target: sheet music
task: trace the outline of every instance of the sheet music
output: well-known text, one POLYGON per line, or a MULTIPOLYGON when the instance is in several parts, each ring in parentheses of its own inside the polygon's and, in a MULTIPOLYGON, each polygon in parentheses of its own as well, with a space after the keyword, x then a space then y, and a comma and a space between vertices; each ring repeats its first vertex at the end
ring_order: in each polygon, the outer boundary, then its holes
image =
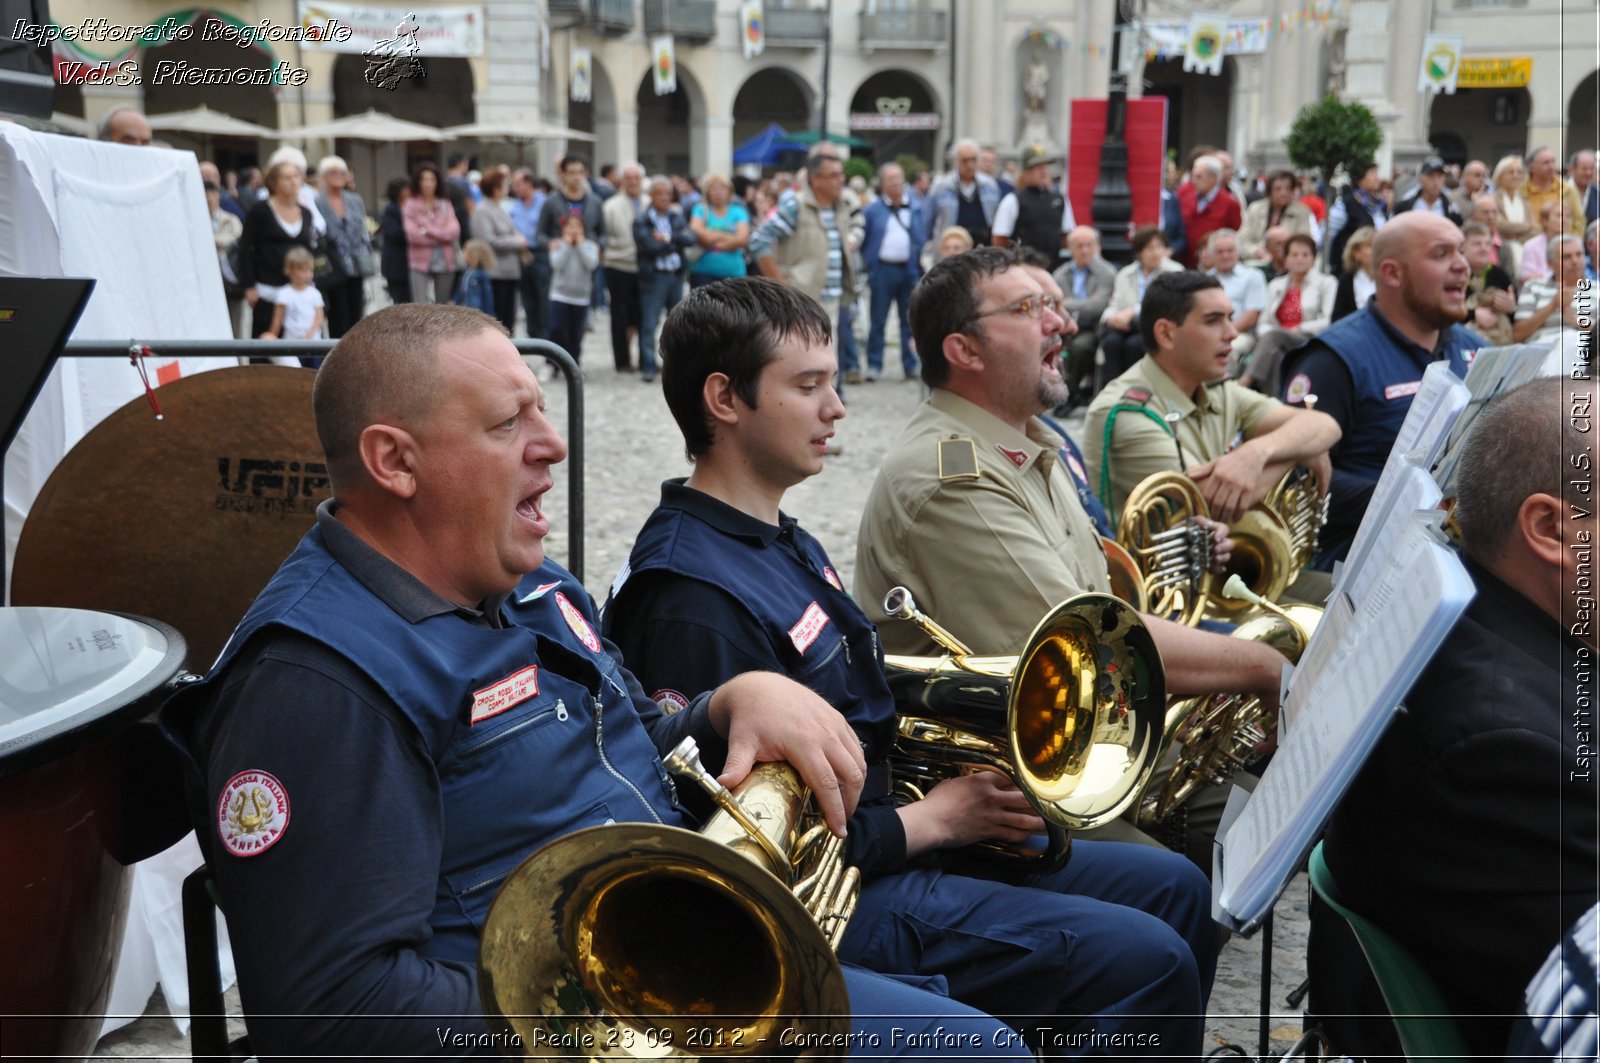
POLYGON ((1474 588, 1457 555, 1443 544, 1437 530, 1439 513, 1413 514, 1379 567, 1376 579, 1342 631, 1331 631, 1303 662, 1290 693, 1293 722, 1255 791, 1222 840, 1217 899, 1223 913, 1243 929, 1255 926, 1265 915, 1382 732, 1395 708, 1472 599, 1474 588))
MULTIPOLYGON (((1339 591, 1349 596, 1358 606, 1363 602, 1383 564, 1409 523, 1409 515, 1418 510, 1432 510, 1437 508, 1443 496, 1438 484, 1418 461, 1420 450, 1398 463, 1391 462, 1394 473, 1381 498, 1376 491, 1362 522, 1361 530, 1367 532, 1365 542, 1352 550, 1343 573, 1339 591)), ((1386 467, 1385 476, 1389 476, 1391 469, 1386 467)))
POLYGON ((1441 452, 1435 456, 1431 469, 1445 497, 1454 497, 1455 472, 1462 444, 1474 420, 1485 404, 1496 395, 1512 389, 1541 375, 1550 353, 1550 344, 1520 344, 1480 350, 1470 367, 1465 382, 1470 395, 1466 409, 1456 418, 1441 452))
POLYGON ((1448 363, 1436 361, 1425 370, 1422 382, 1389 455, 1362 522, 1353 540, 1348 557, 1355 558, 1361 556, 1377 526, 1375 514, 1383 505, 1407 459, 1420 452, 1417 462, 1424 470, 1431 467, 1447 435, 1471 396, 1470 388, 1450 370, 1448 363))

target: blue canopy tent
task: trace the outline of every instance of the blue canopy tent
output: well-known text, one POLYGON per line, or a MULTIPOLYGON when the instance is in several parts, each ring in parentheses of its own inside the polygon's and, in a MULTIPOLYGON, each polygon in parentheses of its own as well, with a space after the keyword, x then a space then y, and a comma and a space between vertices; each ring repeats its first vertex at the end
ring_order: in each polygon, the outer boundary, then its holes
POLYGON ((747 165, 774 166, 779 163, 780 156, 786 153, 803 153, 808 149, 805 144, 794 141, 780 125, 773 123, 755 136, 737 146, 733 154, 734 165, 747 165))

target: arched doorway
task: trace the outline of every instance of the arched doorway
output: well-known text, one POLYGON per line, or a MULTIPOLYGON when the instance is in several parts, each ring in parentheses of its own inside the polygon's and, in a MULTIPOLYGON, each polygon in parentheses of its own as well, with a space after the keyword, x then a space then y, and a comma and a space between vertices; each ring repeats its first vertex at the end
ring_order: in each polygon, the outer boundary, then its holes
POLYGON ((1145 96, 1164 96, 1168 101, 1166 138, 1169 148, 1176 150, 1180 168, 1190 149, 1202 143, 1225 148, 1229 142, 1229 114, 1235 74, 1235 64, 1232 58, 1225 58, 1221 76, 1183 71, 1183 57, 1169 57, 1147 62, 1144 68, 1143 91, 1145 96))
POLYGON ((678 174, 698 176, 705 159, 704 96, 698 83, 680 58, 676 71, 677 91, 660 97, 654 93, 653 71, 646 70, 636 93, 638 160, 649 174, 678 174))
MULTIPOLYGON (((462 58, 429 57, 423 60, 426 77, 399 80, 393 90, 369 84, 365 75, 366 60, 359 54, 340 54, 335 61, 333 76, 335 117, 343 117, 375 110, 398 118, 440 128, 471 123, 475 119, 474 80, 470 62, 462 58)), ((347 160, 358 188, 370 206, 382 203, 381 192, 391 178, 408 175, 415 164, 428 158, 443 163, 450 146, 426 141, 394 143, 340 140, 334 149, 347 160)))
POLYGON ((798 132, 813 125, 814 94, 799 76, 789 69, 770 67, 756 72, 746 79, 736 95, 732 106, 733 126, 732 138, 734 145, 738 145, 763 131, 774 122, 790 132, 798 132))
POLYGON ((940 127, 940 112, 931 87, 918 75, 902 68, 878 71, 865 79, 852 97, 850 109, 851 134, 869 140, 872 146, 857 153, 869 156, 877 166, 908 154, 930 165, 938 159, 937 143, 940 127))
POLYGON ((1482 159, 1492 168, 1496 160, 1505 155, 1525 152, 1527 145, 1527 129, 1531 108, 1531 96, 1526 88, 1464 88, 1451 95, 1437 94, 1430 107, 1429 136, 1431 144, 1461 151, 1464 147, 1464 159, 1482 159))
MULTIPOLYGON (((155 77, 158 72, 198 68, 242 69, 266 74, 279 58, 268 45, 258 44, 242 49, 224 37, 209 40, 223 20, 209 13, 196 19, 193 33, 188 38, 145 49, 138 62, 143 75, 143 110, 150 116, 204 107, 269 128, 278 128, 278 92, 258 84, 185 85, 172 76, 155 77)), ((260 144, 253 138, 200 136, 176 131, 162 131, 156 136, 178 147, 203 153, 224 170, 259 164, 260 144)))
MULTIPOLYGON (((1566 135, 1566 156, 1581 150, 1593 149, 1600 146, 1597 142, 1597 132, 1600 128, 1600 70, 1591 73, 1580 82, 1569 99, 1566 135)), ((1562 159, 1563 166, 1566 160, 1562 159)))

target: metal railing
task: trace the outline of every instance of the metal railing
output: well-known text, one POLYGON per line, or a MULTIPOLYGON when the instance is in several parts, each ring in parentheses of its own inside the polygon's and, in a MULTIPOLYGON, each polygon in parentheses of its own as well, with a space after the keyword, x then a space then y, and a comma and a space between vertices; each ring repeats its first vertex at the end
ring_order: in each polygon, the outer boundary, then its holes
POLYGON ((647 34, 668 34, 693 40, 711 40, 716 34, 716 0, 643 0, 644 23, 647 34))
MULTIPOLYGON (((581 583, 584 571, 584 531, 585 513, 583 483, 585 451, 583 435, 584 417, 583 377, 577 363, 564 349, 547 340, 514 340, 519 355, 540 355, 557 366, 564 379, 567 399, 568 489, 567 568, 581 583)), ((336 344, 332 341, 212 340, 132 341, 148 348, 155 357, 233 357, 242 358, 275 356, 308 357, 326 356, 336 344)), ((88 341, 67 343, 62 357, 129 358, 131 342, 88 341)), ((0 589, 6 586, 4 556, 0 552, 0 589)))
POLYGON ((766 7, 765 12, 765 42, 770 47, 815 48, 822 46, 827 30, 827 11, 822 9, 786 8, 766 7))
POLYGON ((948 13, 941 10, 914 10, 910 11, 887 11, 861 14, 860 40, 862 47, 912 49, 941 47, 948 43, 948 13))

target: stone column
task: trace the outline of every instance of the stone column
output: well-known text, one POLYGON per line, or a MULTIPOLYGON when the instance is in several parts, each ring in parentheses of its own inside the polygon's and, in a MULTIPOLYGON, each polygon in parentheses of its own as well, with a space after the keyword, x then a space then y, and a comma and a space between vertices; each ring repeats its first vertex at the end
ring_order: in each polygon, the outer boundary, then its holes
MULTIPOLYGON (((1412 17, 1409 12, 1395 12, 1391 0, 1350 0, 1348 29, 1345 48, 1346 70, 1346 99, 1361 102, 1372 110, 1383 132, 1383 141, 1376 160, 1383 172, 1388 173, 1392 167, 1395 125, 1402 113, 1390 100, 1390 67, 1395 61, 1396 52, 1390 41, 1398 29, 1393 23, 1412 17)), ((1411 77, 1415 78, 1415 61, 1413 57, 1411 77)))
MULTIPOLYGON (((542 116, 542 88, 543 74, 539 36, 539 6, 513 0, 490 0, 486 5, 485 45, 487 76, 474 96, 478 120, 514 119, 537 120, 542 116)), ((557 62, 557 48, 552 44, 552 64, 557 62)))
POLYGON ((1433 97, 1431 93, 1417 91, 1417 80, 1422 57, 1422 45, 1433 24, 1434 0, 1408 0, 1403 4, 1391 4, 1389 27, 1391 54, 1389 66, 1389 99, 1398 103, 1399 115, 1388 132, 1386 143, 1392 165, 1414 171, 1432 150, 1427 134, 1433 97))

